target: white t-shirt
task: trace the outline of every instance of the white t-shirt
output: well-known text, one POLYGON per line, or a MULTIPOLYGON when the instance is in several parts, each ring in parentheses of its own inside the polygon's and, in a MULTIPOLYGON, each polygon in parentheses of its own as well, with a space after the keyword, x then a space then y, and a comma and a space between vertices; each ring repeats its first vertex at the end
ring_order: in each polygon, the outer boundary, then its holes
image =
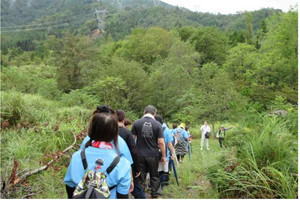
POLYGON ((202 132, 202 134, 205 134, 206 132, 210 132, 210 127, 207 125, 202 125, 200 129, 202 132))

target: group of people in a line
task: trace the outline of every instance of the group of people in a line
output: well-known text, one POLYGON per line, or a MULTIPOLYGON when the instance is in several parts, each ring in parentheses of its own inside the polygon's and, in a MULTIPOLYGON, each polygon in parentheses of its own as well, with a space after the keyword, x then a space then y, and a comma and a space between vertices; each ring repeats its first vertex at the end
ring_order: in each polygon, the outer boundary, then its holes
MULTIPOLYGON (((114 110, 107 106, 98 106, 94 112, 91 118, 88 129, 88 134, 83 141, 79 150, 73 154, 67 171, 64 180, 66 187, 68 198, 95 198, 106 197, 115 199, 118 198, 129 198, 129 192, 136 198, 142 199, 146 197, 146 188, 150 189, 151 198, 157 198, 162 195, 162 190, 164 186, 168 185, 170 170, 170 161, 176 159, 181 163, 188 150, 191 140, 191 135, 187 126, 183 122, 178 126, 173 123, 173 129, 169 129, 162 116, 157 114, 157 110, 152 104, 145 107, 143 117, 135 121, 132 125, 131 131, 126 127, 130 122, 126 119, 125 112, 121 110, 114 110), (150 176, 150 185, 146 184, 147 174, 150 176)), ((202 133, 201 144, 201 150, 206 137, 206 146, 209 150, 208 138, 204 135, 211 130, 206 122, 201 128, 202 133)), ((226 133, 221 131, 219 135, 221 137, 226 133)), ((222 140, 218 139, 222 148, 222 140)))

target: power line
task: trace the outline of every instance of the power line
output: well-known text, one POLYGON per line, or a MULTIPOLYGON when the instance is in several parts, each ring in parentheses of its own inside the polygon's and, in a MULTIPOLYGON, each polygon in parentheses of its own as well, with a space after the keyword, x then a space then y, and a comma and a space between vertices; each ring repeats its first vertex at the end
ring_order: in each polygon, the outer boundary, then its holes
MULTIPOLYGON (((40 30, 47 29, 55 27, 59 27, 68 25, 73 22, 75 22, 78 20, 72 20, 74 21, 65 22, 61 24, 56 24, 40 27, 27 28, 23 29, 6 30, 2 31, 1 29, 1 33, 4 32, 2 33, 7 32, 18 32, 27 31, 40 30)), ((84 21, 85 20, 89 18, 85 18, 83 19, 82 19, 79 21, 78 22, 84 21)), ((88 16, 87 14, 86 16, 88 16)))
MULTIPOLYGON (((49 26, 54 25, 55 25, 55 24, 63 22, 64 23, 68 23, 66 22, 60 21, 62 22, 57 22, 45 23, 33 24, 23 25, 9 26, 5 27, 1 27, 1 29, 8 29, 21 27, 22 28, 28 28, 26 27, 30 28, 32 26, 38 26, 43 25, 43 26, 47 25, 45 26, 51 25, 49 26)), ((81 17, 82 19, 82 17, 93 16, 93 14, 92 14, 88 14, 81 17)), ((72 19, 73 18, 77 17, 78 16, 74 16, 69 19, 68 20, 72 19)))
POLYGON ((49 29, 51 26, 51 28, 54 27, 58 27, 62 26, 69 25, 69 21, 68 23, 65 23, 56 25, 41 27, 26 29, 22 29, 10 30, 2 31, 1 29, 1 33, 4 32, 20 32, 27 31, 38 30, 49 29))

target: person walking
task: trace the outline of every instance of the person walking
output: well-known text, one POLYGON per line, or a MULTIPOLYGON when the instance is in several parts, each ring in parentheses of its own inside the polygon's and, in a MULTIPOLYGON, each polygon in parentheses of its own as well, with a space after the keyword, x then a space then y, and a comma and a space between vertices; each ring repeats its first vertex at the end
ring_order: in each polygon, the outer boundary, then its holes
POLYGON ((182 122, 176 130, 175 137, 177 141, 177 143, 175 145, 175 150, 177 158, 179 162, 179 163, 183 162, 183 159, 186 153, 188 152, 187 147, 187 143, 189 140, 189 138, 187 132, 185 130, 185 124, 183 123, 182 122))
POLYGON ((210 150, 209 147, 209 140, 210 128, 207 123, 205 120, 204 125, 202 125, 200 129, 202 133, 201 138, 201 150, 203 150, 204 140, 206 143, 206 149, 209 150, 210 150))
MULTIPOLYGON (((131 164, 133 164, 133 160, 129 149, 126 143, 123 138, 118 135, 118 140, 114 142, 113 140, 113 144, 114 146, 118 146, 118 148, 114 148, 115 151, 119 151, 117 152, 121 157, 125 157, 130 163, 131 164), (116 144, 114 143, 117 142, 116 144)), ((112 114, 117 120, 117 116, 114 110, 112 109, 107 105, 103 106, 97 106, 96 110, 93 113, 93 115, 97 113, 108 113, 112 114)), ((83 140, 81 145, 80 148, 81 150, 84 149, 85 145, 90 139, 90 138, 88 134, 83 140)))
POLYGON ((117 109, 116 112, 118 120, 119 130, 119 136, 123 138, 127 145, 130 151, 131 155, 133 159, 132 171, 133 175, 134 183, 134 190, 132 191, 132 195, 137 199, 144 199, 146 198, 145 194, 140 186, 137 181, 137 178, 140 174, 139 164, 139 160, 138 151, 134 140, 132 135, 131 131, 126 128, 125 123, 126 119, 125 117, 125 113, 123 110, 117 109))
POLYGON ((161 160, 159 163, 158 170, 160 178, 161 185, 162 189, 165 185, 168 185, 169 177, 169 160, 172 159, 173 161, 173 156, 175 156, 173 144, 172 145, 173 137, 171 131, 164 122, 163 119, 164 118, 160 115, 156 115, 155 118, 156 120, 162 124, 163 129, 164 139, 166 147, 166 164, 162 164, 161 160))
POLYGON ((156 114, 157 110, 153 105, 147 105, 144 110, 144 116, 140 119, 134 122, 132 126, 132 130, 131 131, 134 137, 136 137, 136 142, 137 148, 139 152, 140 162, 140 167, 141 175, 137 178, 139 185, 141 185, 145 193, 146 183, 145 185, 146 179, 146 175, 148 171, 150 175, 150 183, 151 197, 156 198, 162 195, 158 170, 159 158, 159 148, 162 154, 161 161, 164 166, 166 162, 166 149, 165 145, 162 125, 158 122, 154 118, 156 114))
POLYGON ((225 135, 226 131, 232 129, 232 127, 226 128, 225 129, 224 125, 221 125, 221 127, 218 131, 217 134, 217 138, 218 136, 220 148, 222 148, 222 143, 224 146, 225 147, 226 147, 224 143, 225 135))
MULTIPOLYGON (((116 152, 117 146, 113 145, 113 140, 117 145, 118 135, 118 122, 114 115, 109 113, 95 113, 90 122, 88 133, 90 140, 85 145, 84 150, 79 150, 72 155, 72 158, 65 176, 64 181, 67 190, 68 198, 73 198, 73 194, 77 185, 81 182, 84 175, 87 170, 95 170, 94 173, 98 170, 103 173, 107 173, 106 181, 107 185, 110 189, 110 198, 114 199, 119 198, 129 199, 128 195, 131 184, 131 169, 129 161, 123 157, 120 157, 116 152)), ((102 184, 101 182, 96 184, 102 184)))

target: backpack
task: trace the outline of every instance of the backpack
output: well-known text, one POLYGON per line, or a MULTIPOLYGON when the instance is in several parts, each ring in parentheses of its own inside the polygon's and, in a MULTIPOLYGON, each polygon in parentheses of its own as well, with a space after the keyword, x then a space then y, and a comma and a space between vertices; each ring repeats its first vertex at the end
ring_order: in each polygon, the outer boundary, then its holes
POLYGON ((182 130, 181 129, 177 129, 177 131, 175 135, 175 137, 177 141, 177 143, 181 141, 183 139, 181 138, 182 130))
MULTIPOLYGON (((72 197, 75 199, 108 199, 110 196, 110 191, 116 187, 116 185, 112 186, 113 187, 108 187, 106 180, 106 176, 104 172, 101 172, 97 170, 100 169, 103 164, 103 160, 97 158, 96 162, 96 166, 94 170, 88 170, 85 174, 82 179, 76 187, 72 197)), ((121 157, 117 156, 116 156, 112 162, 106 170, 107 174, 109 175, 109 174, 115 167, 118 163, 121 157)), ((88 166, 87 163, 85 153, 85 147, 81 152, 81 157, 84 170, 86 170, 88 166)))

